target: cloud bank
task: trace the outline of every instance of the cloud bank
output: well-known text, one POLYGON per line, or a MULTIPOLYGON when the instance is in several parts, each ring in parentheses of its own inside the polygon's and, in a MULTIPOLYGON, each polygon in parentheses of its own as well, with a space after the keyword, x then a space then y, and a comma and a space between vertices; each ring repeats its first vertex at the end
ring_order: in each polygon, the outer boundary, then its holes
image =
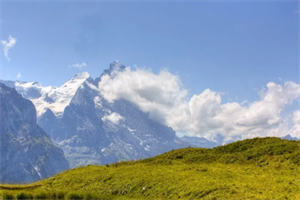
POLYGON ((15 39, 17 38, 15 38, 10 35, 9 36, 7 41, 3 40, 1 40, 1 45, 2 43, 4 55, 9 62, 10 59, 8 55, 9 51, 9 50, 15 46, 17 40, 15 39))
POLYGON ((159 74, 155 74, 150 71, 141 69, 132 70, 128 67, 123 71, 119 71, 112 76, 108 75, 103 75, 99 84, 99 88, 104 98, 111 102, 120 99, 125 99, 136 104, 142 110, 148 113, 151 118, 172 127, 177 132, 192 136, 204 137, 213 140, 220 134, 224 136, 226 141, 255 137, 274 136, 280 137, 289 134, 296 137, 300 137, 300 111, 294 111, 292 119, 290 121, 282 116, 283 111, 287 105, 292 104, 300 99, 300 85, 293 82, 286 82, 283 84, 277 84, 273 82, 269 82, 261 92, 259 100, 251 103, 248 105, 243 105, 237 102, 222 103, 222 96, 217 92, 207 89, 200 94, 196 94, 189 98, 187 96, 187 91, 183 88, 179 78, 173 74, 163 70, 159 74))

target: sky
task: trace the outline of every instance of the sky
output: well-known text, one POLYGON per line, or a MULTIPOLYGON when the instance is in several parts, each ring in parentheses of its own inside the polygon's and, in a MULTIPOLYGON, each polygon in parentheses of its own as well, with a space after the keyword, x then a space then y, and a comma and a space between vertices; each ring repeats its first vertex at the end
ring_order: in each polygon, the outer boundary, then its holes
POLYGON ((165 69, 180 76, 182 83, 193 93, 198 93, 207 88, 228 94, 232 100, 254 99, 258 90, 269 81, 299 81, 299 18, 299 3, 295 1, 253 1, 241 2, 233 1, 193 2, 171 2, 149 1, 140 3, 132 1, 115 1, 111 3, 102 1, 56 1, 52 2, 44 1, 1 1, 1 27, 0 40, 8 40, 9 34, 17 40, 15 46, 9 50, 9 62, 2 53, 1 58, 0 78, 13 80, 18 78, 27 81, 37 81, 45 85, 60 85, 78 72, 78 68, 71 68, 72 65, 86 63, 86 67, 81 70, 87 71, 94 77, 99 76, 102 72, 112 61, 117 60, 126 65, 148 68, 155 72, 165 69))
MULTIPOLYGON (((185 89, 186 97, 192 100, 193 95, 203 94, 209 89, 206 95, 213 97, 218 103, 218 97, 222 98, 222 103, 236 102, 240 105, 247 104, 249 109, 256 101, 262 101, 275 86, 267 84, 272 82, 283 89, 292 88, 286 82, 299 83, 300 71, 300 42, 299 38, 300 8, 298 1, 216 1, 72 1, 8 1, 0 0, 0 36, 2 51, 0 55, 0 79, 9 80, 36 81, 44 85, 61 85, 75 74, 81 71, 88 71, 92 77, 97 77, 107 68, 112 61, 118 60, 123 64, 137 70, 143 69, 157 75, 163 70, 171 74, 170 78, 177 77, 175 82, 185 89)), ((299 108, 294 105, 285 106, 285 111, 279 106, 279 111, 282 115, 292 112, 296 116, 295 110, 299 108)))

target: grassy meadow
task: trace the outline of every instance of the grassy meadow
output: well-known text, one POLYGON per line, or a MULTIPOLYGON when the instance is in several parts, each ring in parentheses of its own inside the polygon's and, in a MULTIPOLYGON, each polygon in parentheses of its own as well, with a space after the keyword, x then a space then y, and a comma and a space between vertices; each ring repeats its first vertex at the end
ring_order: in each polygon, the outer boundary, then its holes
POLYGON ((300 142, 284 140, 277 138, 255 138, 232 143, 227 145, 211 149, 197 148, 186 148, 172 151, 152 158, 136 161, 121 162, 109 165, 81 167, 65 171, 50 178, 26 185, 12 185, 0 184, 0 199, 72 199, 76 200, 85 199, 163 199, 201 199, 222 200, 233 199, 237 200, 248 199, 263 199, 268 200, 279 199, 300 199, 300 142))

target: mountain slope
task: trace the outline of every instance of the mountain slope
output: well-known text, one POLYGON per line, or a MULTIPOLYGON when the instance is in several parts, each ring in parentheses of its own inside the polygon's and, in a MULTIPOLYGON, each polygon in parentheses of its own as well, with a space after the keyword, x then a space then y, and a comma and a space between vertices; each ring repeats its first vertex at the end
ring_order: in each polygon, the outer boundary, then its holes
POLYGON ((1 139, 0 146, 0 182, 17 183, 31 182, 39 179, 48 177, 68 168, 68 164, 61 150, 52 143, 50 139, 42 129, 36 124, 36 112, 34 106, 30 101, 25 99, 13 89, 8 87, 1 83, 0 84, 0 135, 1 139))
POLYGON ((79 87, 84 81, 91 76, 86 72, 81 73, 77 74, 68 81, 59 87, 47 86, 46 87, 36 82, 25 82, 15 81, 17 82, 9 81, 0 81, 8 86, 16 89, 18 93, 20 93, 23 97, 32 101, 36 108, 38 117, 42 115, 49 109, 57 116, 61 116, 65 108, 70 102, 75 93, 79 87))
POLYGON ((109 103, 103 96, 99 88, 99 84, 102 77, 115 76, 127 68, 118 62, 112 62, 108 70, 104 70, 102 75, 93 80, 87 73, 81 73, 75 76, 60 87, 44 87, 37 83, 14 82, 6 81, 5 83, 11 87, 13 87, 26 98, 30 99, 34 104, 38 113, 38 125, 44 129, 54 142, 62 148, 67 159, 72 167, 90 164, 106 164, 124 160, 132 160, 150 157, 175 149, 190 146, 214 147, 218 143, 209 141, 203 138, 193 138, 185 137, 181 139, 177 137, 175 133, 171 128, 151 119, 147 113, 143 112, 135 105, 124 99, 119 99, 109 103))
POLYGON ((106 164, 124 160, 134 160, 153 156, 174 149, 183 147, 188 145, 178 139, 172 129, 161 124, 149 118, 148 114, 143 112, 135 105, 125 100, 121 99, 111 103, 107 101, 102 95, 98 87, 98 83, 103 75, 109 75, 114 76, 116 73, 125 69, 126 67, 115 61, 100 77, 95 79, 87 78, 78 88, 76 92, 60 117, 57 117, 50 108, 39 117, 38 123, 64 151, 67 159, 72 167, 90 164, 106 164))
POLYGON ((196 148, 188 148, 176 150, 145 160, 125 162, 104 166, 92 166, 82 167, 66 171, 48 179, 28 185, 21 186, 7 185, 0 185, 3 192, 16 194, 27 191, 34 195, 42 194, 46 197, 55 193, 61 196, 66 196, 70 199, 75 196, 86 196, 86 199, 92 199, 91 196, 96 197, 93 199, 237 199, 300 199, 300 185, 299 181, 300 177, 300 142, 283 140, 276 138, 256 138, 233 143, 212 149, 196 148))
POLYGON ((63 115, 60 121, 61 129, 49 130, 49 134, 53 137, 64 150, 68 160, 70 161, 71 166, 76 166, 90 164, 105 164, 115 162, 122 160, 131 160, 154 156, 173 149, 184 146, 178 143, 175 133, 172 129, 162 125, 150 119, 147 114, 139 110, 136 106, 129 102, 124 100, 119 100, 109 104, 101 95, 92 82, 87 81, 78 89, 69 106, 67 106, 63 115))

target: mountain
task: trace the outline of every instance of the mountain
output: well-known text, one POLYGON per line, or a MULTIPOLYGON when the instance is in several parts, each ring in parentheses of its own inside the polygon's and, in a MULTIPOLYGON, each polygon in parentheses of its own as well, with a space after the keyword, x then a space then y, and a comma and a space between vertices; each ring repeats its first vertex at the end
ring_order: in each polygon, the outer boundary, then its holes
MULTIPOLYGON (((177 148, 183 147, 172 129, 150 119, 147 113, 142 112, 137 106, 125 100, 118 100, 112 103, 107 102, 100 93, 97 80, 89 78, 77 90, 70 103, 65 109, 61 119, 54 118, 49 111, 48 117, 42 117, 39 122, 64 151, 66 156, 72 167, 90 164, 106 164, 123 160, 132 160, 149 157, 177 148), (55 120, 50 124, 58 124, 55 129, 47 126, 49 119, 55 120)), ((114 63, 103 73, 111 75, 118 70, 122 70, 126 67, 118 63, 114 63)))
POLYGON ((300 140, 300 138, 294 137, 293 137, 289 134, 283 137, 282 138, 282 139, 291 140, 300 140))
POLYGON ((0 135, 1 139, 0 146, 0 151, 1 155, 0 160, 0 182, 11 183, 21 183, 30 182, 51 176, 63 170, 68 169, 68 164, 61 149, 54 145, 46 133, 37 125, 35 108, 31 101, 25 99, 13 89, 4 85, 5 84, 0 83, 0 135))
POLYGON ((187 148, 175 150, 155 157, 143 160, 117 163, 104 166, 92 166, 82 167, 66 171, 55 176, 29 185, 0 185, 0 191, 9 197, 18 196, 29 197, 33 196, 37 199, 64 199, 76 199, 80 200, 87 199, 181 199, 216 199, 220 200, 235 199, 244 199, 255 200, 272 199, 276 200, 285 199, 300 199, 299 187, 300 173, 300 142, 284 140, 277 138, 253 138, 210 149, 200 148, 187 148))
POLYGON ((197 147, 208 148, 212 148, 220 145, 223 143, 211 141, 206 139, 207 138, 199 137, 184 136, 179 138, 180 140, 186 143, 191 147, 197 147))
POLYGON ((179 139, 171 128, 151 119, 148 114, 143 112, 135 105, 123 99, 120 99, 111 103, 107 101, 102 95, 98 87, 98 83, 103 75, 113 76, 126 68, 118 62, 113 62, 108 69, 104 71, 100 77, 93 79, 86 72, 78 74, 61 86, 59 87, 44 87, 37 83, 13 82, 8 83, 15 88, 21 94, 33 102, 38 112, 38 123, 49 135, 55 143, 62 148, 67 159, 72 167, 90 164, 105 164, 125 160, 134 160, 153 156, 174 149, 190 145, 179 139))
POLYGON ((42 116, 49 108, 53 113, 54 115, 60 117, 63 113, 64 109, 70 102, 75 93, 80 86, 85 80, 89 78, 89 75, 86 71, 81 73, 77 74, 71 79, 62 85, 63 86, 57 87, 49 86, 45 87, 40 84, 36 82, 4 81, 0 81, 8 86, 16 89, 23 97, 32 101, 36 108, 38 117, 42 116))

